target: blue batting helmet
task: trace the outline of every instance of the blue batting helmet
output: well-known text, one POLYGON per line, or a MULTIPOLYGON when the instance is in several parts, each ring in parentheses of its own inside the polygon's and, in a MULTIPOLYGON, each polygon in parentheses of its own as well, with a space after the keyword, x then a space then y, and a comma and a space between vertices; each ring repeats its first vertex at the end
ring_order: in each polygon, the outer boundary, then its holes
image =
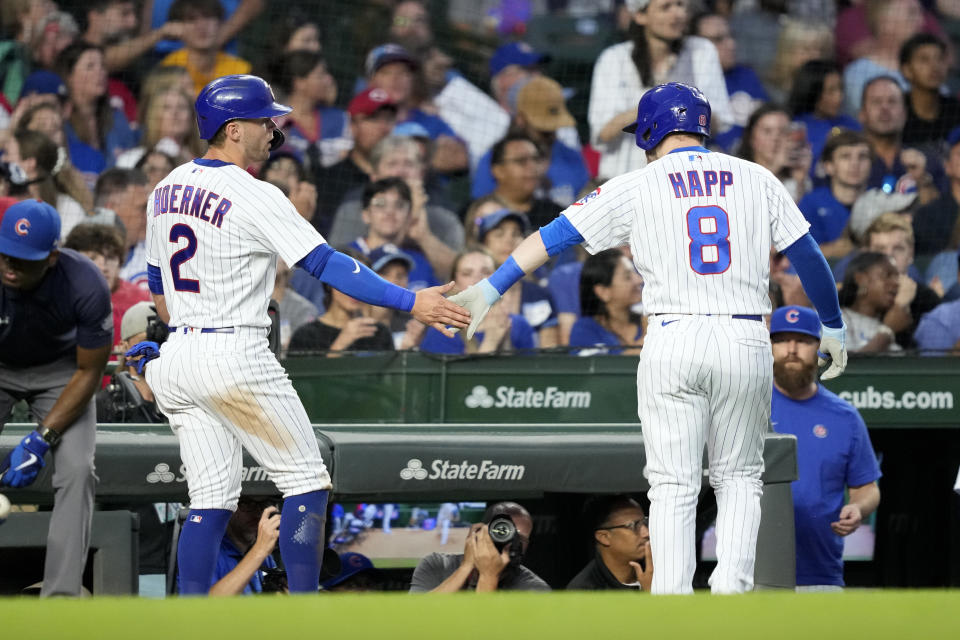
POLYGON ((711 110, 709 103, 703 93, 696 87, 676 82, 658 85, 646 92, 639 100, 637 120, 622 130, 628 133, 635 133, 636 145, 647 152, 654 149, 669 132, 686 132, 709 137, 711 110))
POLYGON ((270 85, 261 78, 251 75, 228 75, 216 79, 206 85, 199 95, 195 104, 200 137, 205 140, 210 140, 222 126, 232 120, 270 118, 286 114, 292 111, 291 107, 277 103, 270 85))

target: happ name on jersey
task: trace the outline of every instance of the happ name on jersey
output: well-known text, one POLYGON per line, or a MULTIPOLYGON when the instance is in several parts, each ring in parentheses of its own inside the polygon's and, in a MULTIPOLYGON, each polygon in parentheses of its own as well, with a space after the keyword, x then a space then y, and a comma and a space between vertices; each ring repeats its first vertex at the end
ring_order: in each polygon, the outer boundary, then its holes
POLYGON ((154 190, 154 216, 169 213, 178 213, 198 218, 220 228, 224 217, 232 205, 231 201, 213 192, 190 185, 172 184, 154 190), (212 217, 206 213, 218 199, 220 200, 213 212, 212 217), (182 188, 182 193, 178 193, 182 188))
POLYGON ((719 197, 726 197, 726 187, 733 185, 733 174, 729 171, 708 171, 690 170, 685 175, 680 172, 668 174, 669 179, 676 198, 712 196, 714 187, 719 185, 719 197))

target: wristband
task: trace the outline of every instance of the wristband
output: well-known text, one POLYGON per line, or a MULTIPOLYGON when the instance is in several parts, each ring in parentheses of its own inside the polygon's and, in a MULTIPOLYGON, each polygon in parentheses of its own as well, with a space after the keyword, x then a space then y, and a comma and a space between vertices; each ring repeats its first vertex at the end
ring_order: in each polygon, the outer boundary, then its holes
POLYGON ((39 422, 37 430, 41 438, 48 444, 51 449, 55 448, 59 445, 63 435, 39 422))
POLYGON ((487 280, 499 294, 497 298, 504 293, 519 280, 524 277, 525 273, 511 255, 487 280))

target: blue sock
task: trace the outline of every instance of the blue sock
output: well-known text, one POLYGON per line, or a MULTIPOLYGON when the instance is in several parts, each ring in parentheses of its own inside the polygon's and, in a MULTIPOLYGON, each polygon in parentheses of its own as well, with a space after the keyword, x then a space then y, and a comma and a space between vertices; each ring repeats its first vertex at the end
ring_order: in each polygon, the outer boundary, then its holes
POLYGON ((221 543, 232 512, 224 509, 191 509, 187 520, 184 524, 179 537, 177 554, 179 592, 184 595, 204 595, 208 593, 212 585, 214 573, 221 543))
POLYGON ((320 571, 324 546, 326 508, 329 491, 321 490, 285 498, 281 513, 281 521, 279 533, 279 544, 281 556, 286 570, 289 590, 292 593, 299 592, 314 593, 318 591, 320 571))

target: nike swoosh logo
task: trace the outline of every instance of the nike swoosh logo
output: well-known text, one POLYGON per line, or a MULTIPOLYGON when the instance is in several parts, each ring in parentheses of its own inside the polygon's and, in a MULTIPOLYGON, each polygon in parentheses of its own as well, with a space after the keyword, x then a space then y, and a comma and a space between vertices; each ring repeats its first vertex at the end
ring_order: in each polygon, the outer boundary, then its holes
POLYGON ((359 273, 360 271, 360 267, 358 263, 354 258, 353 260, 355 264, 355 268, 352 273, 359 273))
POLYGON ((16 467, 15 466, 14 471, 19 471, 36 463, 38 459, 36 455, 30 452, 30 458, 16 467))
POLYGON ((666 326, 670 324, 678 321, 678 319, 674 319, 676 320, 665 321, 667 320, 662 321, 661 327, 662 326, 666 326))

